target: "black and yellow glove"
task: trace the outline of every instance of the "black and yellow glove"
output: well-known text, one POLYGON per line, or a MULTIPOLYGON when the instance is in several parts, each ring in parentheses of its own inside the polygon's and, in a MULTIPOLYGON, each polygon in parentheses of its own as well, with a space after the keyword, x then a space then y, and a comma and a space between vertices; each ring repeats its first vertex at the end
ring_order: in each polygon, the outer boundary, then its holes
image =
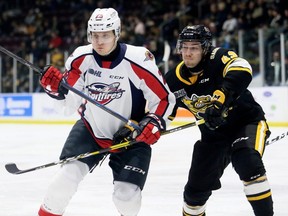
POLYGON ((212 97, 211 102, 211 104, 207 107, 203 116, 206 125, 210 130, 214 130, 218 128, 218 127, 222 125, 226 122, 226 118, 228 115, 228 111, 229 107, 226 106, 226 96, 223 91, 219 90, 215 90, 212 97))
MULTIPOLYGON (((135 129, 132 127, 128 125, 125 125, 119 129, 113 136, 113 145, 122 143, 123 142, 131 141, 133 138, 132 139, 132 134, 135 129)), ((138 124, 137 121, 136 124, 138 124)))

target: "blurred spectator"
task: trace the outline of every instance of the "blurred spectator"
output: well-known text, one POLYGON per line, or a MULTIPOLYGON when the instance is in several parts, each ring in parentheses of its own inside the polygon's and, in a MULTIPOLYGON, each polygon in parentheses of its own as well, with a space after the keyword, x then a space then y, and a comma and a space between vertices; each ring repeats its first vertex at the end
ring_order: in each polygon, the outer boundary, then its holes
POLYGON ((137 16, 135 16, 134 19, 135 26, 134 29, 135 38, 134 45, 139 46, 143 46, 145 43, 145 35, 146 31, 144 22, 137 16))
POLYGON ((235 46, 236 41, 234 39, 233 35, 236 31, 238 26, 238 22, 236 18, 230 12, 227 16, 227 18, 224 22, 222 26, 222 31, 220 41, 222 40, 222 42, 221 46, 225 48, 231 48, 235 49, 236 44, 235 46))
POLYGON ((272 78, 273 82, 272 85, 278 86, 280 83, 281 78, 280 67, 280 53, 278 51, 274 51, 276 52, 273 52, 273 61, 271 62, 272 72, 272 78))
POLYGON ((2 79, 2 88, 3 88, 2 92, 13 92, 13 68, 12 61, 6 61, 5 67, 6 69, 3 74, 4 75, 2 79))
MULTIPOLYGON (((0 44, 13 52, 17 53, 22 57, 26 54, 33 54, 35 64, 46 64, 46 53, 55 51, 51 57, 59 66, 65 50, 69 53, 80 44, 87 44, 87 23, 82 21, 88 19, 95 7, 113 7, 118 9, 119 15, 125 17, 122 21, 122 34, 120 40, 124 42, 136 45, 144 45, 152 51, 158 63, 162 60, 164 50, 163 47, 164 41, 168 41, 171 48, 170 65, 178 61, 178 56, 175 52, 176 41, 180 29, 189 24, 204 24, 209 27, 215 39, 217 45, 221 45, 237 49, 237 30, 241 29, 246 31, 251 30, 255 32, 258 28, 267 27, 275 29, 269 33, 267 43, 278 39, 279 32, 287 32, 288 28, 288 11, 285 0, 270 1, 262 0, 251 1, 243 0, 236 1, 226 0, 205 0, 201 1, 175 0, 156 1, 152 0, 135 1, 113 0, 82 0, 78 1, 74 0, 69 1, 61 0, 43 1, 26 0, 24 1, 0 1, 0 44), (26 43, 24 48, 23 46, 22 42, 26 43)), ((247 42, 257 44, 254 40, 255 34, 246 38, 247 42)), ((5 86, 5 91, 12 90, 7 85, 11 85, 11 81, 5 86)), ((6 79, 9 73, 3 73, 2 82, 6 79)), ((3 71, 11 70, 2 64, 3 71)), ((17 88, 22 91, 27 88, 17 88)))
POLYGON ((224 22, 222 26, 222 31, 225 31, 223 32, 232 34, 236 31, 234 30, 237 30, 238 24, 237 18, 235 17, 230 13, 229 13, 226 20, 224 22))
POLYGON ((61 38, 57 32, 53 31, 50 35, 51 37, 49 41, 48 46, 49 50, 52 50, 56 48, 60 48, 63 42, 62 38, 61 38))
POLYGON ((283 23, 283 19, 281 13, 280 15, 279 9, 278 9, 274 7, 272 7, 269 11, 270 19, 269 26, 272 28, 279 28, 283 23))
POLYGON ((57 67, 62 70, 64 69, 64 53, 59 50, 61 49, 57 48, 53 48, 55 49, 51 52, 51 64, 56 67, 57 67))

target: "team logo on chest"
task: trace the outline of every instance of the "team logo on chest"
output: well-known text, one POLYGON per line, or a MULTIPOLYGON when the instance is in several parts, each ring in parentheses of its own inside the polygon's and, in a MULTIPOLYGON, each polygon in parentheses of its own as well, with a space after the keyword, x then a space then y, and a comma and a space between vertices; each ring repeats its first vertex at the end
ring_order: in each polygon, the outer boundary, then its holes
POLYGON ((199 96, 195 94, 192 94, 191 98, 187 97, 189 96, 184 97, 181 99, 183 103, 187 106, 192 113, 199 118, 200 118, 199 113, 205 113, 206 108, 211 104, 211 96, 209 95, 203 95, 199 96))
POLYGON ((123 93, 126 90, 119 89, 120 84, 119 82, 115 82, 111 84, 97 83, 95 83, 91 84, 86 87, 88 90, 89 96, 95 100, 103 105, 110 103, 112 100, 121 98, 123 93))

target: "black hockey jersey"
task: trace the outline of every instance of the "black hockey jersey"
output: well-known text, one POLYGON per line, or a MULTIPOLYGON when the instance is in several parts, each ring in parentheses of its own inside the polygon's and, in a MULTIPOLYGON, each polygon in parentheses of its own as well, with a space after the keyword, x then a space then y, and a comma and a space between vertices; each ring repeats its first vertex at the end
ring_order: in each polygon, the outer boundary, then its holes
POLYGON ((203 60, 203 70, 201 74, 193 75, 185 65, 183 61, 179 63, 176 67, 166 73, 165 77, 168 85, 176 97, 176 105, 171 116, 171 119, 175 117, 178 107, 183 107, 191 111, 196 118, 197 119, 201 119, 200 113, 204 113, 211 100, 214 91, 223 88, 235 93, 237 97, 228 113, 227 122, 214 131, 209 130, 205 125, 200 125, 199 127, 202 133, 202 137, 206 135, 223 135, 234 131, 238 128, 250 122, 253 122, 265 119, 263 110, 259 104, 254 99, 251 93, 247 88, 252 79, 252 69, 250 65, 246 60, 239 57, 237 55, 234 51, 221 48, 217 48, 213 47, 203 60))

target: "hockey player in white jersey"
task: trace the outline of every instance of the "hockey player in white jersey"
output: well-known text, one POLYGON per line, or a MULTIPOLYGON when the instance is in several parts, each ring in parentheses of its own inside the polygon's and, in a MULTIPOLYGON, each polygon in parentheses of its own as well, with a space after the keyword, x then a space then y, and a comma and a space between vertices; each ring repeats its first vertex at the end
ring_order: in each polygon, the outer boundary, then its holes
MULTIPOLYGON (((70 132, 61 152, 60 159, 98 150, 129 139, 133 136, 139 142, 127 148, 110 152, 109 165, 113 172, 114 191, 112 196, 115 205, 120 214, 124 216, 137 216, 141 206, 141 194, 147 177, 151 156, 151 145, 159 139, 161 130, 165 130, 168 122, 168 118, 174 107, 175 99, 165 82, 155 62, 154 56, 146 48, 133 46, 119 42, 121 27, 120 19, 116 10, 112 8, 98 8, 93 13, 88 21, 87 36, 89 45, 78 47, 67 60, 65 64, 65 70, 63 74, 56 68, 52 66, 47 67, 41 77, 40 82, 47 94, 56 99, 66 113, 71 113, 78 109, 82 119, 77 121, 70 132), (127 118, 137 122, 141 130, 136 133, 133 129, 106 111, 84 100, 79 96, 61 87, 60 81, 65 81, 74 88, 85 93, 101 104, 127 118)), ((58 216, 63 215, 70 200, 77 189, 78 185, 85 175, 93 170, 103 158, 103 153, 63 165, 49 187, 39 210, 39 216, 58 216)))

